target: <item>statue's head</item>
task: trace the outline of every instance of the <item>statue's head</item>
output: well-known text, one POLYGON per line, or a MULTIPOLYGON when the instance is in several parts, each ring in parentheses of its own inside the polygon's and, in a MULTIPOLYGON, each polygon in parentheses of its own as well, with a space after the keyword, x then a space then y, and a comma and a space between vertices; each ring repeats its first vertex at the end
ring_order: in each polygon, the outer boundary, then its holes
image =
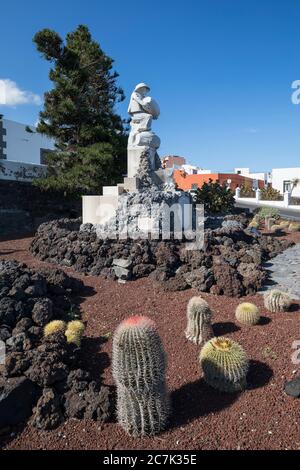
POLYGON ((135 89, 133 90, 139 93, 143 96, 144 96, 150 91, 150 87, 144 83, 138 83, 140 84, 136 85, 135 89))

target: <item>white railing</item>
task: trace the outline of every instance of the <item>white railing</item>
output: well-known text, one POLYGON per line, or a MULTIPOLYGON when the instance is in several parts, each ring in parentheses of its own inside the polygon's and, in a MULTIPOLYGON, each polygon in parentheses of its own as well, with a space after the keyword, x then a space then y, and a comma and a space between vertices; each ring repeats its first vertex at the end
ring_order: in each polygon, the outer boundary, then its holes
POLYGON ((257 189, 255 192, 255 198, 240 197, 241 188, 237 187, 235 193, 235 199, 237 207, 245 207, 253 210, 258 207, 271 207, 279 209, 282 214, 289 215, 292 217, 300 218, 300 205, 291 205, 291 192, 288 191, 283 194, 283 200, 277 201, 261 200, 261 190, 257 189))

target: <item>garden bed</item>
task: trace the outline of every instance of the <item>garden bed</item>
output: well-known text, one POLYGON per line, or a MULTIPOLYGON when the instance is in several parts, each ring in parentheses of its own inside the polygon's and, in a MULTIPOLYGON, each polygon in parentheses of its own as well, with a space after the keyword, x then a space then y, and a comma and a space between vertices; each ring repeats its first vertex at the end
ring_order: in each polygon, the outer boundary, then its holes
MULTIPOLYGON (((287 396, 283 390, 284 382, 299 373, 299 367, 291 362, 292 343, 296 338, 300 319, 299 302, 294 304, 292 311, 287 313, 271 314, 264 309, 261 295, 250 296, 246 299, 259 306, 263 320, 261 324, 253 327, 242 327, 235 322, 234 311, 240 300, 217 295, 203 294, 214 313, 213 324, 216 335, 225 335, 239 342, 245 349, 251 362, 247 390, 239 395, 222 394, 210 388, 204 383, 198 361, 198 348, 185 339, 184 331, 186 324, 186 306, 189 298, 198 292, 194 289, 178 292, 159 292, 150 279, 143 278, 123 285, 102 277, 77 274, 68 268, 63 269, 82 280, 87 288, 94 291, 93 295, 84 293, 80 306, 87 325, 83 347, 91 369, 95 371, 100 362, 105 369, 102 374, 102 383, 113 387, 113 382, 110 365, 112 342, 110 337, 104 343, 100 338, 109 337, 121 320, 130 315, 146 314, 156 322, 168 355, 167 383, 171 392, 172 414, 168 430, 155 438, 132 439, 114 422, 102 424, 97 421, 70 419, 52 431, 38 431, 30 422, 22 429, 13 429, 10 433, 2 435, 2 447, 10 449, 180 449, 299 449, 299 400, 287 396)), ((0 243, 1 257, 8 259, 15 258, 33 267, 48 266, 31 255, 28 250, 30 239, 0 243)), ((299 234, 290 234, 294 241, 299 242, 299 234)))

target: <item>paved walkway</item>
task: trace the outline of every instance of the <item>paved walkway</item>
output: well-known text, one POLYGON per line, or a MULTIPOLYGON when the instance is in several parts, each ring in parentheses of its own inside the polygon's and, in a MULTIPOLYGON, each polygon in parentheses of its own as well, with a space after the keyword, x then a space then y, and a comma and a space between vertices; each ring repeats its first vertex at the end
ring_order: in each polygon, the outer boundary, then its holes
POLYGON ((269 272, 269 280, 260 292, 261 293, 274 288, 281 289, 289 293, 293 299, 300 299, 300 242, 294 246, 286 250, 271 260, 264 264, 264 266, 269 272))

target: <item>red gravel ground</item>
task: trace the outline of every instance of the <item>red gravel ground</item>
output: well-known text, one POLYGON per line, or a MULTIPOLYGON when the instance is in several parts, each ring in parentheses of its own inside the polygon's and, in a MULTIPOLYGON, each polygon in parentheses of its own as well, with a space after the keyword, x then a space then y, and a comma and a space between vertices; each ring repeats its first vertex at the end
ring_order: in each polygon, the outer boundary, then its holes
MULTIPOLYGON (((214 312, 214 328, 217 335, 227 335, 243 345, 251 361, 247 390, 238 396, 220 393, 210 388, 204 383, 198 361, 199 348, 185 339, 184 332, 186 324, 186 306, 190 297, 197 293, 191 289, 183 292, 162 293, 157 291, 150 279, 142 279, 124 284, 119 284, 99 277, 83 276, 68 269, 66 271, 84 280, 85 285, 94 289, 94 294, 85 297, 82 303, 83 319, 88 321, 86 342, 94 342, 99 355, 94 357, 94 368, 99 361, 105 364, 104 383, 113 385, 110 365, 112 340, 101 344, 96 338, 112 332, 121 320, 130 315, 147 315, 157 322, 168 356, 167 382, 171 393, 173 412, 169 430, 154 438, 131 438, 115 423, 100 425, 95 422, 70 420, 54 431, 38 431, 29 424, 18 435, 13 435, 2 445, 6 449, 188 449, 300 449, 300 401, 287 396, 283 391, 284 381, 290 379, 299 372, 299 366, 293 364, 291 358, 293 340, 300 340, 300 315, 299 302, 290 313, 272 314, 264 309, 261 295, 246 298, 261 308, 263 319, 262 325, 251 327, 238 326, 235 321, 234 312, 240 300, 207 294, 202 294, 214 312)), ((46 264, 34 259, 28 251, 30 239, 0 242, 0 258, 20 260, 33 267, 46 264)), ((300 243, 300 234, 291 234, 294 240, 300 243)))

